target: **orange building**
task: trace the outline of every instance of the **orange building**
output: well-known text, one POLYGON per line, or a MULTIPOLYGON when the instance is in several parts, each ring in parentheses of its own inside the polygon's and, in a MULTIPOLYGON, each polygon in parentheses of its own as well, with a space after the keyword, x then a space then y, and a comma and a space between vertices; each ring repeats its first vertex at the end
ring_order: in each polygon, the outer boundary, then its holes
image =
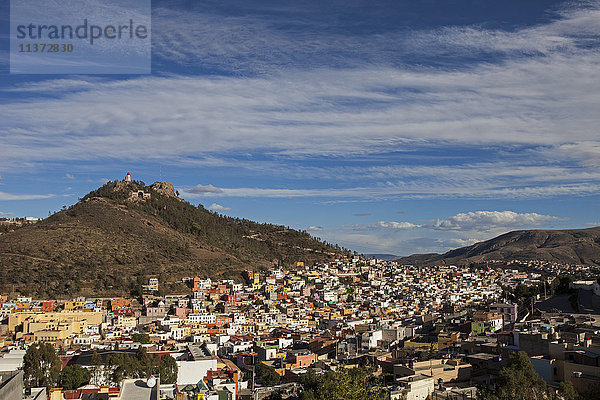
POLYGON ((130 300, 126 299, 112 299, 110 302, 112 312, 113 311, 123 309, 130 308, 131 306, 130 300))
POLYGON ((41 311, 44 312, 50 312, 54 311, 56 306, 56 302, 54 301, 43 301, 41 304, 41 311))
POLYGON ((202 289, 202 285, 201 281, 202 281, 200 277, 196 276, 193 281, 193 290, 194 292, 201 291, 202 289))

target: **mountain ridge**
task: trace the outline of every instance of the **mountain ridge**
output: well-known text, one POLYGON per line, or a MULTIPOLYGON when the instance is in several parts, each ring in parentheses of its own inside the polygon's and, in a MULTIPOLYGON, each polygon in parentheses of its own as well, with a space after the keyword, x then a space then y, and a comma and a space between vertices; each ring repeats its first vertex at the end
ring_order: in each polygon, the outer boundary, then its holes
POLYGON ((427 264, 466 264, 497 260, 503 261, 514 260, 540 260, 565 264, 600 265, 600 226, 582 229, 546 230, 519 230, 506 233, 491 239, 449 251, 445 253, 415 254, 397 259, 397 261, 406 264, 422 265, 427 264))

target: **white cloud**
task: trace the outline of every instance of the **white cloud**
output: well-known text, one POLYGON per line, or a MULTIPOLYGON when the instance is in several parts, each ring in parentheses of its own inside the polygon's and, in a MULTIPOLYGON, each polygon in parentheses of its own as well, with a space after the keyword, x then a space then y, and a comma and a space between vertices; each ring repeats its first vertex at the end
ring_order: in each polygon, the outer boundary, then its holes
POLYGON ((12 201, 19 200, 33 200, 50 198, 56 196, 53 194, 13 194, 4 192, 0 192, 0 200, 12 201))
POLYGON ((420 225, 418 225, 408 222, 383 221, 379 221, 377 225, 380 227, 384 228, 397 229, 412 229, 420 227, 420 225))
POLYGON ((5 216, 14 215, 14 213, 10 212, 0 212, 0 216, 5 216))
POLYGON ((72 180, 76 178, 71 174, 69 173, 66 173, 65 178, 68 179, 72 180))
POLYGON ((313 225, 309 226, 307 230, 310 231, 322 231, 324 230, 322 226, 316 226, 313 225))
POLYGON ((208 208, 209 210, 216 211, 226 211, 231 209, 227 207, 225 207, 216 203, 212 203, 208 208))
POLYGON ((441 220, 439 219, 431 225, 431 229, 445 230, 468 231, 474 230, 479 231, 484 231, 501 229, 512 229, 524 227, 531 228, 541 226, 550 222, 562 220, 559 217, 534 213, 518 213, 511 211, 476 211, 474 212, 460 213, 446 219, 441 220))

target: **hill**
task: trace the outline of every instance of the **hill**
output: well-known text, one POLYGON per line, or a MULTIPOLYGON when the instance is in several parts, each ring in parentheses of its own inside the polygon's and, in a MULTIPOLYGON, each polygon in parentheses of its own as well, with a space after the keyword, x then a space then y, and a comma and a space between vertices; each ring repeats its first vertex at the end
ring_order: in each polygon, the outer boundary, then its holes
POLYGON ((312 262, 330 260, 343 253, 341 249, 313 238, 309 234, 278 225, 266 224, 220 215, 180 199, 169 182, 158 182, 148 186, 141 182, 122 182, 110 182, 85 196, 76 204, 41 221, 0 235, 0 292, 16 292, 44 297, 83 295, 121 295, 138 290, 141 283, 151 276, 160 277, 161 282, 194 275, 240 279, 242 270, 250 268, 263 268, 277 263, 289 265, 296 261, 312 262))
POLYGON ((372 259, 370 258, 378 259, 386 261, 389 261, 397 259, 398 257, 397 255, 384 253, 372 253, 363 255, 367 258, 372 259))
POLYGON ((399 262, 418 265, 433 264, 466 264, 480 262, 488 260, 542 260, 564 264, 600 265, 600 227, 584 229, 564 230, 523 230, 510 232, 489 240, 477 243, 473 245, 449 251, 443 254, 418 254, 400 258, 399 262))

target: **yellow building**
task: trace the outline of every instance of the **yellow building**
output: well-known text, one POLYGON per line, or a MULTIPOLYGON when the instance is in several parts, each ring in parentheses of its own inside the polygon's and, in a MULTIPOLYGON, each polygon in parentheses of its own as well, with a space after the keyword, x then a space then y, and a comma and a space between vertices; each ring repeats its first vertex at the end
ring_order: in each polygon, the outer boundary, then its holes
POLYGON ((73 324, 73 333, 82 333, 84 328, 88 325, 98 325, 102 323, 103 316, 101 312, 50 312, 46 313, 40 312, 32 312, 10 313, 8 321, 8 327, 9 331, 14 332, 17 327, 21 327, 20 331, 24 333, 32 333, 36 330, 41 329, 49 329, 62 323, 69 323, 73 324))
POLYGON ((54 342, 61 341, 65 339, 71 335, 68 329, 57 329, 55 330, 42 330, 34 332, 34 342, 54 342))
POLYGON ((87 302, 84 300, 69 300, 71 301, 66 301, 64 304, 64 310, 67 311, 83 310, 84 306, 87 302))
POLYGON ((137 318, 133 316, 118 315, 117 318, 117 322, 116 320, 115 326, 123 328, 135 328, 137 325, 137 318))

